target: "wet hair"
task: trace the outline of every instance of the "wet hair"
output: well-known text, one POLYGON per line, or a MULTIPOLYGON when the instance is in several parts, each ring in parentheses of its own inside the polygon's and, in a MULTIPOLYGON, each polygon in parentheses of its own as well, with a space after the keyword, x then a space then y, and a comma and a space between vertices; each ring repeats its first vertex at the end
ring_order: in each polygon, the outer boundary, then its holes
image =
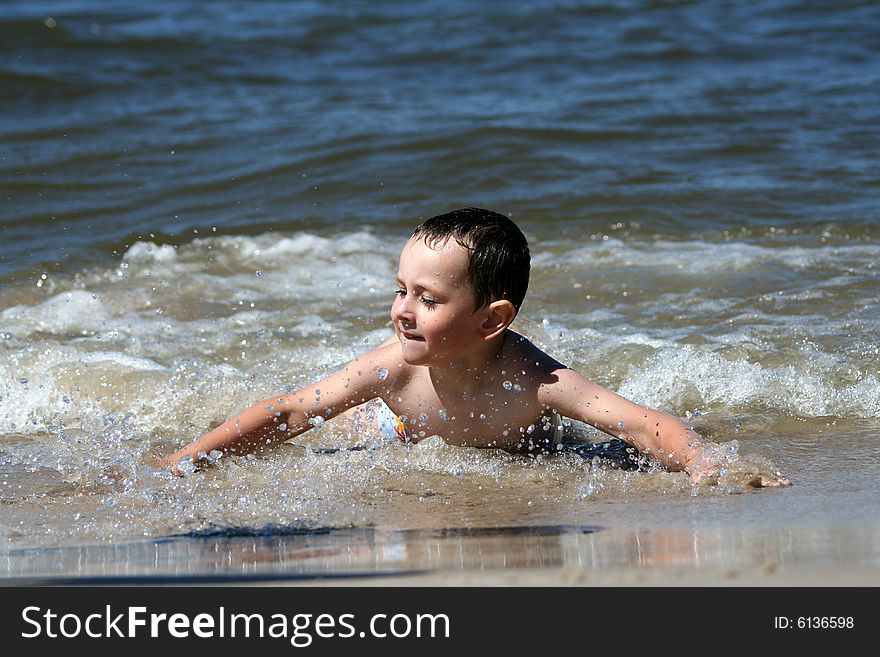
POLYGON ((412 237, 421 239, 431 248, 452 239, 467 250, 469 255, 468 277, 475 295, 476 310, 494 301, 504 299, 510 301, 518 313, 527 291, 530 271, 530 254, 526 238, 517 225, 505 215, 485 209, 470 207, 455 210, 427 219, 413 231, 412 237))

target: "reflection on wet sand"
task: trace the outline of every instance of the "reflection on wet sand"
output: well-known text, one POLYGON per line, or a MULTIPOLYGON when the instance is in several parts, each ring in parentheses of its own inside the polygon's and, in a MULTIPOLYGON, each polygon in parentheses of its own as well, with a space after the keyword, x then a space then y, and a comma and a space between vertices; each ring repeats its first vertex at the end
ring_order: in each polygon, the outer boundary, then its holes
POLYGON ((337 579, 448 572, 472 575, 476 585, 488 571, 571 569, 591 573, 652 570, 674 568, 690 571, 759 570, 769 574, 779 568, 821 568, 872 569, 880 568, 880 529, 868 527, 798 529, 765 529, 729 527, 713 529, 669 529, 657 531, 603 530, 595 526, 551 526, 393 530, 358 528, 307 532, 228 535, 179 536, 160 540, 114 545, 9 550, 0 558, 7 583, 32 583, 63 584, 118 581, 124 583, 264 581, 337 579), (829 564, 829 555, 836 555, 836 562, 829 564))

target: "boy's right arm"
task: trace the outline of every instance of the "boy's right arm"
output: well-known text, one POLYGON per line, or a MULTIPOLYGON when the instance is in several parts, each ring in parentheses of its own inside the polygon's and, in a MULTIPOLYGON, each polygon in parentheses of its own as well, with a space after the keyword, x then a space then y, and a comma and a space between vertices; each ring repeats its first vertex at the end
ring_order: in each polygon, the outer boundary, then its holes
POLYGON ((393 378, 378 376, 378 369, 386 367, 395 347, 383 346, 354 360, 338 372, 308 387, 258 402, 192 442, 167 458, 168 467, 176 474, 181 474, 179 467, 180 460, 189 456, 195 464, 203 461, 214 451, 229 454, 243 455, 264 447, 287 440, 319 424, 318 417, 326 420, 356 405, 380 396, 393 384, 393 378))

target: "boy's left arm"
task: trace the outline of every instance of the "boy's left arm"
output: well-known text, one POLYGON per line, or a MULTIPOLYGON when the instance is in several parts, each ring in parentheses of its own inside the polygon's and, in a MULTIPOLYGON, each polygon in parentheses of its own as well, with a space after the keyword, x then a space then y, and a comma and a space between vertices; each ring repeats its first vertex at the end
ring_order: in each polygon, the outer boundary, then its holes
MULTIPOLYGON (((709 453, 701 436, 679 419, 667 413, 639 405, 588 380, 573 370, 562 368, 554 372, 556 381, 539 386, 539 400, 565 416, 585 422, 624 441, 671 470, 687 472, 693 482, 698 483, 717 474, 722 464, 709 453)), ((774 475, 757 477, 755 484, 764 487, 772 487, 790 484, 786 478, 774 475)))

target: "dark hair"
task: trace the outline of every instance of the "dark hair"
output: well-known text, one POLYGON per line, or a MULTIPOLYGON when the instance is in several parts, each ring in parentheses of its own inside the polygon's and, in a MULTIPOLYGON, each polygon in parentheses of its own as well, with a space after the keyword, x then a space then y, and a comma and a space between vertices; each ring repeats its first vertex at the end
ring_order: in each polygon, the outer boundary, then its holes
POLYGON ((510 301, 518 312, 527 292, 530 270, 530 255, 527 240, 517 225, 506 216, 489 210, 470 207, 455 210, 427 219, 413 231, 412 237, 421 239, 431 248, 452 238, 469 252, 468 277, 475 292, 476 310, 493 301, 504 299, 510 301))

